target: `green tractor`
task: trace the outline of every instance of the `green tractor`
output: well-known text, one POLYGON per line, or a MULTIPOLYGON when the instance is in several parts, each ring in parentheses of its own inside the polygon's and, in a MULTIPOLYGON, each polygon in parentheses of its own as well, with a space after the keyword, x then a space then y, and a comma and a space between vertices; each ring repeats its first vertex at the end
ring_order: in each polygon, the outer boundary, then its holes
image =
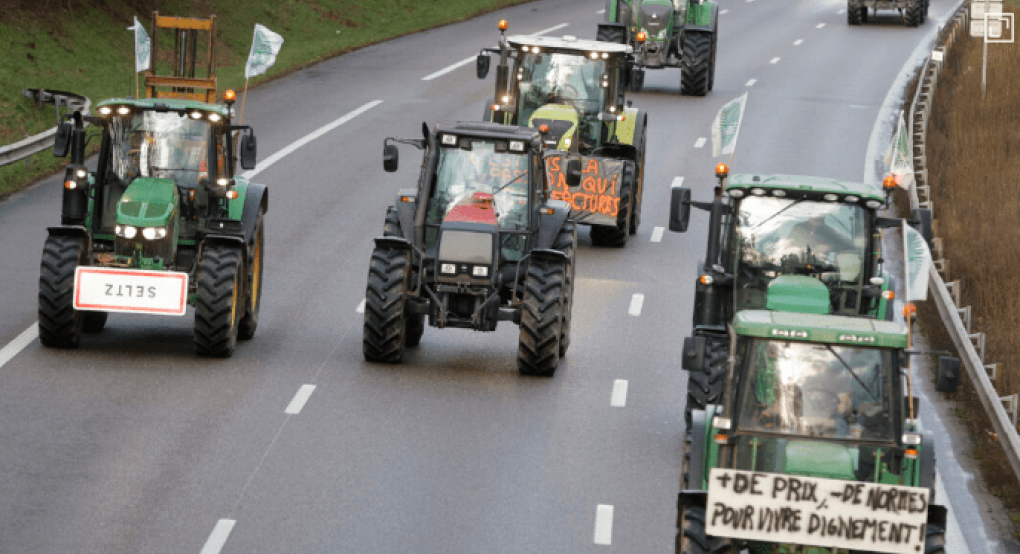
POLYGON ((625 103, 625 82, 631 49, 628 45, 582 40, 573 37, 505 36, 506 22, 501 20, 499 47, 483 49, 477 60, 477 75, 482 80, 488 75, 491 52, 498 55, 494 98, 484 105, 484 121, 533 127, 543 131, 552 198, 568 202, 575 221, 591 226, 591 238, 594 245, 622 247, 639 228, 640 222, 647 130, 647 113, 625 103), (583 172, 581 180, 572 185, 568 183, 564 169, 569 160, 580 160, 583 172))
MULTIPOLYGON (((83 117, 78 111, 58 127, 54 149, 55 157, 72 156, 64 178, 61 226, 49 227, 42 257, 38 309, 40 341, 47 347, 78 348, 82 334, 102 331, 109 312, 183 316, 189 304, 195 311, 194 337, 198 355, 222 357, 232 356, 238 339, 252 339, 259 319, 264 243, 264 221, 268 200, 267 188, 234 173, 238 146, 242 169, 255 168, 256 142, 251 127, 231 124, 233 91, 226 91, 227 105, 211 103, 209 87, 197 93, 186 87, 206 83, 206 79, 159 77, 159 84, 147 83, 151 98, 106 100, 97 105, 98 116, 83 117), (100 129, 101 143, 96 170, 90 173, 85 164, 86 120, 100 129), (175 84, 181 85, 170 93, 154 89, 175 84)), ((191 31, 212 21, 167 18, 191 31)))
POLYGON ((680 89, 682 95, 703 96, 713 89, 717 48, 719 7, 715 0, 606 0, 605 21, 598 26, 596 40, 631 45, 634 49, 634 66, 630 82, 631 90, 640 92, 644 79, 644 69, 681 68, 680 89))
POLYGON ((860 25, 868 22, 869 9, 875 12, 879 10, 898 10, 905 24, 912 27, 920 26, 926 21, 929 9, 930 0, 847 0, 847 21, 849 25, 860 25))
MULTIPOLYGON (((675 232, 686 232, 692 207, 710 212, 708 243, 705 260, 699 263, 693 314, 693 335, 684 341, 682 367, 689 372, 685 421, 690 424, 690 412, 721 401, 728 341, 726 326, 740 310, 767 308, 769 286, 776 278, 789 275, 810 278, 828 291, 828 305, 818 308, 819 313, 865 316, 892 321, 895 279, 882 268, 881 229, 899 227, 903 220, 878 216, 896 182, 884 182, 885 192, 864 184, 822 178, 784 175, 730 175, 725 163, 717 165, 718 184, 711 202, 693 202, 688 187, 673 187, 669 228, 675 232)), ((931 214, 927 209, 914 210, 910 221, 928 241, 931 237, 931 214)))
MULTIPOLYGON (((577 233, 568 203, 553 199, 547 187, 542 135, 536 129, 481 122, 439 123, 432 130, 424 123, 422 139, 387 138, 384 144, 384 169, 390 173, 398 169, 398 149, 394 142, 412 145, 425 152, 417 188, 400 190, 386 213, 382 236, 376 238, 369 269, 364 316, 363 353, 368 362, 400 363, 407 348, 419 345, 426 323, 437 328, 462 328, 491 333, 500 321, 511 321, 520 326, 517 361, 520 374, 552 375, 569 347, 577 233)), ((581 169, 575 160, 564 167, 570 181, 580 180, 581 169)))
MULTIPOLYGON (((901 324, 869 318, 815 313, 806 306, 824 307, 830 302, 826 288, 804 276, 782 276, 773 281, 769 295, 775 310, 746 310, 737 314, 730 327, 725 384, 731 392, 723 402, 694 410, 685 443, 678 507, 676 553, 688 554, 752 552, 834 554, 856 552, 943 552, 946 509, 935 503, 935 446, 932 434, 921 428, 909 378, 901 369, 909 354, 907 329, 901 324)), ((959 373, 959 360, 941 358, 939 374, 959 373)))

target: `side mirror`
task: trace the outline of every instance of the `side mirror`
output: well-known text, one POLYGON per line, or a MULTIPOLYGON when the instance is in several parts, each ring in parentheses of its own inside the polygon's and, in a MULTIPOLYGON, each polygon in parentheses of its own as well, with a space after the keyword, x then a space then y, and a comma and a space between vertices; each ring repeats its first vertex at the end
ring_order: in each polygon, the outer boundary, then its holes
POLYGON ((54 157, 66 157, 68 153, 70 145, 72 133, 72 122, 65 122, 58 125, 56 132, 53 149, 53 153, 54 157))
POLYGON ((692 371, 703 371, 707 339, 704 337, 686 337, 683 344, 681 365, 683 370, 692 371))
POLYGON ((398 168, 399 153, 396 145, 386 144, 384 147, 383 160, 384 170, 387 172, 395 172, 398 168))
POLYGON ((567 160, 565 174, 567 185, 570 187, 576 187, 580 184, 581 178, 581 163, 580 159, 575 158, 567 160))
POLYGON ((485 79, 489 71, 490 65, 490 57, 486 54, 478 54, 476 61, 476 73, 478 79, 485 79))
POLYGON ((939 358, 936 385, 936 390, 940 392, 953 393, 957 390, 960 379, 960 361, 958 358, 945 356, 939 358))
POLYGON ((686 187, 677 187, 672 189, 671 196, 669 226, 669 230, 673 232, 686 232, 689 222, 690 215, 691 195, 690 189, 686 187))
POLYGON ((257 151, 256 138, 253 132, 243 134, 240 145, 240 161, 242 169, 250 170, 256 168, 256 155, 257 151))
POLYGON ((930 209, 919 208, 911 211, 911 224, 922 236, 928 245, 930 250, 933 238, 932 219, 932 214, 930 209))
POLYGON ((643 84, 645 76, 645 70, 634 66, 630 71, 629 80, 630 90, 633 92, 640 92, 643 88, 643 84))

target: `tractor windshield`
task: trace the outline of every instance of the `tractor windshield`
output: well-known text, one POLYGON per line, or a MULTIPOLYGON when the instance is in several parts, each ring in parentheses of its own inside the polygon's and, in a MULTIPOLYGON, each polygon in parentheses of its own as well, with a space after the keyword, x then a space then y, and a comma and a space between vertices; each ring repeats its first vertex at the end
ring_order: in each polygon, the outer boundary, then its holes
POLYGON ((738 406, 738 428, 741 432, 760 433, 886 442, 894 440, 893 419, 893 373, 889 368, 896 367, 891 350, 811 343, 758 340, 750 344, 746 373, 747 377, 738 406))
POLYGON ((188 118, 185 113, 169 112, 141 111, 122 116, 113 117, 109 128, 112 150, 112 162, 111 169, 125 185, 137 177, 156 177, 173 179, 178 186, 193 189, 197 187, 200 178, 207 177, 210 134, 210 125, 207 121, 188 118))
POLYGON ((838 286, 856 287, 863 283, 868 251, 867 212, 856 204, 752 196, 742 200, 736 213, 734 231, 726 244, 726 262, 735 276, 735 310, 765 308, 766 290, 772 279, 783 274, 811 275, 819 278, 831 288, 838 286))
POLYGON ((597 140, 600 127, 598 116, 606 101, 606 89, 601 86, 601 82, 607 71, 607 63, 604 59, 592 60, 587 52, 567 53, 554 52, 550 53, 524 53, 518 70, 524 79, 519 83, 520 95, 520 106, 518 118, 522 125, 533 126, 532 118, 541 118, 542 113, 537 111, 546 106, 566 106, 576 111, 580 124, 581 138, 593 143, 597 140))
POLYGON ((525 230, 528 224, 528 195, 530 182, 529 171, 530 156, 526 153, 512 152, 507 149, 507 141, 497 141, 485 139, 462 139, 458 147, 445 147, 440 150, 436 181, 429 203, 426 224, 438 226, 460 199, 469 197, 474 192, 493 192, 499 226, 503 230, 525 230), (470 148, 464 148, 464 144, 469 144, 470 148))

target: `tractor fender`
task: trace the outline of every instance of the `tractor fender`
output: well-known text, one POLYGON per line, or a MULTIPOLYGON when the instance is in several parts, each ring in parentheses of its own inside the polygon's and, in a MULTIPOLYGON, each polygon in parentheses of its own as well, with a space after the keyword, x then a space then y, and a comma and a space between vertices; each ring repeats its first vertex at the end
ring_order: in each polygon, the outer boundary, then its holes
POLYGON ((536 238, 535 249, 550 249, 556 237, 570 213, 570 207, 566 202, 557 200, 550 200, 541 207, 539 219, 539 227, 536 238), (551 208, 554 212, 551 214, 541 213, 546 208, 551 208))
MULTIPOLYGON (((630 40, 629 26, 625 23, 617 22, 601 22, 596 25, 599 31, 604 28, 621 29, 625 38, 623 44, 629 44, 630 40)), ((602 33, 598 33, 597 36, 602 33)))
POLYGON ((706 410, 692 410, 691 415, 691 427, 689 431, 692 441, 689 456, 688 470, 691 481, 688 485, 692 491, 703 490, 703 481, 706 470, 705 466, 706 454, 706 445, 708 429, 708 415, 706 410))
POLYGON ((701 490, 683 490, 679 492, 677 504, 678 513, 682 513, 686 505, 687 506, 693 506, 705 508, 707 507, 707 491, 701 490))
POLYGON ((532 260, 558 262, 570 263, 570 261, 566 254, 560 251, 547 248, 537 248, 531 250, 530 254, 532 260))
POLYGON ((646 146, 643 144, 636 144, 643 138, 647 123, 647 113, 641 109, 631 107, 627 107, 623 109, 624 121, 616 123, 615 138, 616 142, 622 145, 628 145, 633 147, 635 152, 634 159, 637 160, 640 158, 640 151, 646 146))
POLYGON ((933 434, 929 431, 922 431, 922 435, 920 449, 919 472, 918 487, 929 488, 932 492, 931 498, 934 498, 936 461, 935 456, 935 443, 933 434))
POLYGON ((260 211, 268 211, 268 190, 267 186, 263 184, 249 183, 245 195, 243 212, 241 217, 249 258, 253 253, 256 237, 255 238, 257 220, 260 211))
POLYGON ((399 190, 394 205, 397 209, 399 222, 402 236, 406 237, 410 237, 414 236, 414 227, 415 215, 417 204, 417 189, 408 188, 399 190), (409 197, 413 201, 407 202, 402 200, 409 197))
POLYGON ((84 226, 72 225, 60 225, 62 226, 47 227, 48 236, 59 236, 82 237, 90 241, 90 236, 84 226))
POLYGON ((927 515, 927 524, 937 526, 944 530, 946 528, 947 510, 945 506, 933 504, 929 504, 927 515))
POLYGON ((377 248, 393 250, 401 250, 412 251, 412 245, 408 240, 402 237, 385 236, 381 237, 377 237, 374 239, 377 248))
POLYGON ((711 33, 717 32, 719 9, 717 2, 713 0, 708 0, 701 4, 690 2, 688 7, 687 20, 682 27, 682 31, 703 31, 711 33))

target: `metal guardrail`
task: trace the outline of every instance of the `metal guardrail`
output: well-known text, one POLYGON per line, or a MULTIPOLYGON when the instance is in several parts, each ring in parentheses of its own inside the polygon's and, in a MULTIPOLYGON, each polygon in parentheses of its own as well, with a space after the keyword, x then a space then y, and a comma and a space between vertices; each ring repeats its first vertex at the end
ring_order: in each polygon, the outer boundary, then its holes
MULTIPOLYGON (((37 102, 40 106, 43 104, 54 105, 56 112, 56 118, 58 126, 62 119, 60 111, 62 105, 66 108, 68 112, 81 111, 83 115, 88 115, 91 103, 88 97, 67 92, 43 89, 23 89, 23 94, 37 102)), ((0 147, 0 167, 23 159, 52 147, 57 128, 56 126, 48 130, 7 146, 0 147)))
MULTIPOLYGON (((929 289, 948 332, 960 354, 964 366, 1010 463, 1015 476, 1020 480, 1020 440, 1016 428, 1018 397, 1014 395, 1000 398, 991 381, 988 371, 990 368, 994 379, 997 364, 985 365, 985 334, 971 332, 971 307, 959 308, 960 296, 958 282, 945 283, 940 272, 949 273, 949 262, 941 257, 941 243, 936 239, 936 248, 939 252, 938 259, 933 265, 929 277, 929 289), (1004 400, 1010 403, 1013 413, 1009 415, 1003 404, 1004 400)), ((913 139, 914 184, 910 189, 911 209, 922 207, 934 210, 928 177, 925 147, 927 130, 940 70, 954 43, 960 34, 968 33, 970 0, 961 0, 948 24, 941 29, 936 40, 934 52, 941 52, 942 61, 934 61, 930 56, 925 60, 910 108, 908 125, 913 139), (922 201, 919 195, 922 191, 926 199, 922 201)))

